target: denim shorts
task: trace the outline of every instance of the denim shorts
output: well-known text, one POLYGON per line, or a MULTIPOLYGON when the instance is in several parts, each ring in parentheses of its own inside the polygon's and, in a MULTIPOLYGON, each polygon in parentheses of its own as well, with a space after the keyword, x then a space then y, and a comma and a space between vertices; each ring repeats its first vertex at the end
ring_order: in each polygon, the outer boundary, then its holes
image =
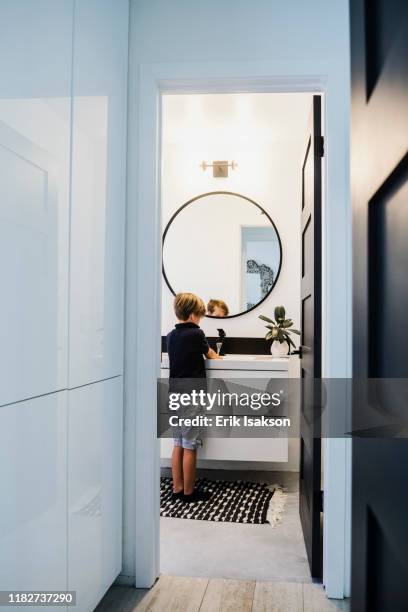
MULTIPOLYGON (((172 426, 171 430, 175 447, 181 447, 188 450, 196 450, 198 446, 202 446, 202 441, 200 435, 200 429, 196 426, 182 424, 172 426)), ((169 393, 185 393, 189 394, 194 390, 206 390, 206 379, 201 378, 199 379, 170 379, 169 393)), ((176 414, 181 418, 193 418, 204 413, 203 406, 180 406, 176 414)))
POLYGON ((174 447, 181 447, 188 450, 196 450, 198 446, 202 446, 202 441, 200 437, 200 432, 198 427, 187 426, 181 425, 183 426, 175 426, 172 428, 174 447))

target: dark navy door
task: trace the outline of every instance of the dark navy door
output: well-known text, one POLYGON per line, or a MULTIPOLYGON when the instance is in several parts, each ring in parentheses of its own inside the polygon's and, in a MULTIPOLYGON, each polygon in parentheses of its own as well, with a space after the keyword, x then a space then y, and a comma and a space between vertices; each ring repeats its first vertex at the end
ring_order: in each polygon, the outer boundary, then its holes
MULTIPOLYGON (((353 213, 353 368, 355 380, 382 379, 375 384, 385 385, 385 378, 408 378, 408 31, 408 2, 404 0, 350 0, 351 29, 352 98, 351 121, 351 182, 353 213)), ((372 431, 367 421, 359 434, 353 438, 352 545, 352 612, 407 612, 408 604, 408 440, 392 438, 397 429, 384 427, 372 431)), ((383 393, 375 409, 392 422, 398 410, 398 397, 383 393)), ((370 394, 353 391, 353 423, 361 422, 361 414, 369 408, 370 394)))
POLYGON ((315 396, 319 391, 315 381, 321 377, 321 242, 322 166, 323 144, 321 124, 321 97, 316 95, 313 99, 302 169, 302 204, 301 231, 302 257, 301 268, 302 272, 301 285, 301 343, 300 350, 302 385, 301 391, 300 434, 299 513, 312 577, 320 578, 322 571, 321 500, 321 452, 319 403, 315 396))

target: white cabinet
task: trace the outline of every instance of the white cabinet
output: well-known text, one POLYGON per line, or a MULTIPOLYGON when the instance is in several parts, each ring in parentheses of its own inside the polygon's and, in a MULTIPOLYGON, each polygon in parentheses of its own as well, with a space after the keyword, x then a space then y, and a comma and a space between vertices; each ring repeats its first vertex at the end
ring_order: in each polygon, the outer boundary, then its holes
POLYGON ((0 309, 0 589, 72 589, 78 591, 78 612, 91 612, 121 569, 122 476, 124 221, 125 202, 128 0, 1 0, 0 11, 0 309))
MULTIPOLYGON (((198 448, 198 460, 230 461, 261 462, 288 462, 288 438, 282 438, 249 439, 239 438, 209 438, 204 441, 203 447, 198 448)), ((161 458, 166 460, 170 459, 173 447, 173 443, 172 439, 164 438, 161 441, 161 458)))
POLYGON ((124 240, 125 189, 126 169, 126 104, 128 5, 127 0, 83 0, 75 5, 75 42, 74 49, 72 173, 70 286, 70 355, 69 388, 114 376, 122 373, 123 347, 124 240))
POLYGON ((0 484, 2 495, 0 522, 0 588, 22 590, 48 590, 71 589, 77 591, 77 608, 79 612, 91 612, 120 571, 122 559, 122 416, 123 390, 122 377, 116 378, 70 391, 61 392, 0 408, 0 484))
POLYGON ((123 390, 122 377, 112 379, 80 388, 68 392, 68 567, 68 588, 77 591, 77 612, 91 612, 121 570, 122 556, 122 416, 123 390))
POLYGON ((119 573, 122 561, 122 418, 123 386, 121 376, 113 379, 70 391, 61 392, 6 406, 0 407, 0 485, 2 493, 0 520, 0 588, 20 590, 77 590, 77 612, 91 612, 119 573))
POLYGON ((0 478, 1 500, 0 529, 0 589, 17 590, 66 590, 67 558, 67 440, 67 391, 58 393, 0 408, 0 478))
POLYGON ((57 0, 44 0, 34 3, 29 0, 6 0, 0 3, 0 157, 0 267, 1 289, 0 312, 0 405, 67 388, 68 305, 68 235, 71 71, 73 2, 57 0))
MULTIPOLYGON (((198 460, 261 462, 279 462, 283 464, 287 463, 289 459, 288 446, 288 439, 283 437, 267 438, 240 438, 239 429, 232 427, 228 430, 223 428, 223 438, 208 438, 204 441, 204 445, 198 451, 198 460)), ((299 360, 295 357, 273 360, 269 357, 253 356, 227 356, 221 361, 206 361, 206 371, 208 379, 218 378, 223 379, 228 387, 228 379, 239 379, 260 391, 265 393, 267 384, 270 379, 287 379, 289 374, 293 377, 298 377, 298 365, 299 360)), ((161 459, 168 460, 171 456, 173 442, 171 438, 162 438, 161 443, 161 459)), ((168 377, 168 360, 167 355, 163 355, 161 375, 164 378, 168 377)))

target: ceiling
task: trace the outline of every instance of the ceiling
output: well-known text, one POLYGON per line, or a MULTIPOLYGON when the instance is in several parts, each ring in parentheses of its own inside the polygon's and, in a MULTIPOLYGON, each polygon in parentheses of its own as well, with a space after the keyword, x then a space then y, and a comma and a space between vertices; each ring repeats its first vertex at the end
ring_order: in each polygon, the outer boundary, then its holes
POLYGON ((242 94, 213 94, 167 95, 163 96, 163 143, 170 144, 187 145, 193 141, 202 144, 216 140, 221 144, 235 142, 246 143, 252 147, 257 142, 267 143, 286 142, 304 144, 311 103, 312 93, 244 93, 242 94))

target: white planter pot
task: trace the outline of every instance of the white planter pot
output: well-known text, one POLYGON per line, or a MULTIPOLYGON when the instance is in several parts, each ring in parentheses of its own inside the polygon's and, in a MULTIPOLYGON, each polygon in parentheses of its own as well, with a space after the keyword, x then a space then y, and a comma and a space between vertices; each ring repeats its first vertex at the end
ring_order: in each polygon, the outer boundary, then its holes
POLYGON ((280 343, 280 342, 275 340, 271 345, 271 349, 270 350, 273 357, 280 358, 287 356, 289 351, 289 347, 287 342, 280 343))

